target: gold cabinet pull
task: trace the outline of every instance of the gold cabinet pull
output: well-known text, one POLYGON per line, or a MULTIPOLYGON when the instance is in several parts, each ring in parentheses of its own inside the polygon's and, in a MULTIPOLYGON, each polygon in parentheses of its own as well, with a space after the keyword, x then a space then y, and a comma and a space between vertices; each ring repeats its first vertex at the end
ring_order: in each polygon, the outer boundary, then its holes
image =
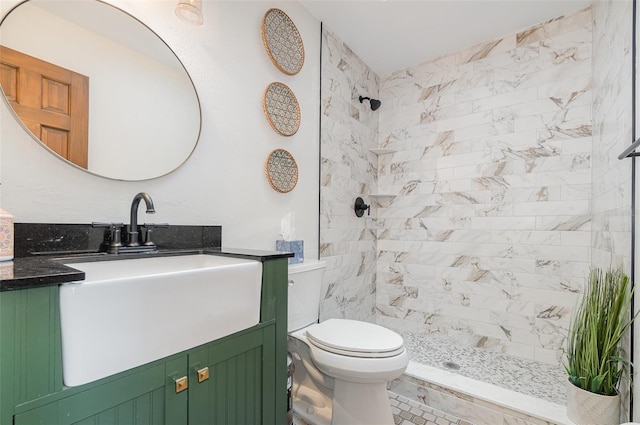
POLYGON ((175 389, 176 393, 180 393, 188 388, 188 378, 185 376, 182 377, 175 380, 175 389))
POLYGON ((200 383, 209 379, 209 371, 208 367, 204 367, 204 368, 197 370, 198 383, 199 382, 200 383))

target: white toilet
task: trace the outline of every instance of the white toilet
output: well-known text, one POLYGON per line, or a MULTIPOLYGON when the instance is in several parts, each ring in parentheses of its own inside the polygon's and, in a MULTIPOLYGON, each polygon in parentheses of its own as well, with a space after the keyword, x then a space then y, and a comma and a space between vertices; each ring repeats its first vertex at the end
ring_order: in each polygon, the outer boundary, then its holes
POLYGON ((387 383, 401 375, 407 366, 409 359, 401 336, 381 326, 360 321, 341 319, 330 319, 318 324, 321 287, 326 264, 320 261, 289 265, 288 314, 288 350, 292 355, 295 369, 292 390, 294 412, 311 425, 394 425, 387 390, 387 383))

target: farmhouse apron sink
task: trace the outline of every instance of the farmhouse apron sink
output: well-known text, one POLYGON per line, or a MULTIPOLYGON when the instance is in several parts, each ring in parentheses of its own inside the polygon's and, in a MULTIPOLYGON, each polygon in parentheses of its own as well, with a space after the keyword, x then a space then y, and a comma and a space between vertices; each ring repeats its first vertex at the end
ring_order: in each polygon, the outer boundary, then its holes
POLYGON ((262 264, 256 261, 203 254, 131 259, 65 264, 86 273, 86 280, 60 285, 60 305, 62 344, 63 378, 65 386, 82 385, 189 349, 251 327, 259 323, 262 264))

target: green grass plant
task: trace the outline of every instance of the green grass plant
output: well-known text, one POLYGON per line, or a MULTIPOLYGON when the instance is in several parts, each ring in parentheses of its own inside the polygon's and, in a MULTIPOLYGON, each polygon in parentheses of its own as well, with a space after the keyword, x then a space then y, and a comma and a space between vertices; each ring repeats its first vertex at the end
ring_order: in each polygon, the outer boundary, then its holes
POLYGON ((591 268, 587 286, 580 302, 572 316, 567 340, 565 369, 571 382, 584 390, 601 395, 618 395, 619 384, 629 365, 629 361, 621 356, 621 340, 630 327, 637 314, 631 317, 630 306, 633 293, 630 287, 629 277, 619 269, 609 269, 605 271, 598 268, 591 268))

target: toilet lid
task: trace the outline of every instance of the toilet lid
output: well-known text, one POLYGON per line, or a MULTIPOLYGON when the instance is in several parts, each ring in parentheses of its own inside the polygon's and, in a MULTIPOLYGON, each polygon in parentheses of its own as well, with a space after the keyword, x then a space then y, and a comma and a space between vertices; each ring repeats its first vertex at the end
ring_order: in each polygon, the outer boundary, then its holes
POLYGON ((320 348, 333 353, 355 357, 391 357, 404 352, 404 342, 401 336, 394 332, 381 326, 365 322, 343 319, 329 319, 319 324, 311 326, 306 331, 307 339, 314 345, 320 348))

